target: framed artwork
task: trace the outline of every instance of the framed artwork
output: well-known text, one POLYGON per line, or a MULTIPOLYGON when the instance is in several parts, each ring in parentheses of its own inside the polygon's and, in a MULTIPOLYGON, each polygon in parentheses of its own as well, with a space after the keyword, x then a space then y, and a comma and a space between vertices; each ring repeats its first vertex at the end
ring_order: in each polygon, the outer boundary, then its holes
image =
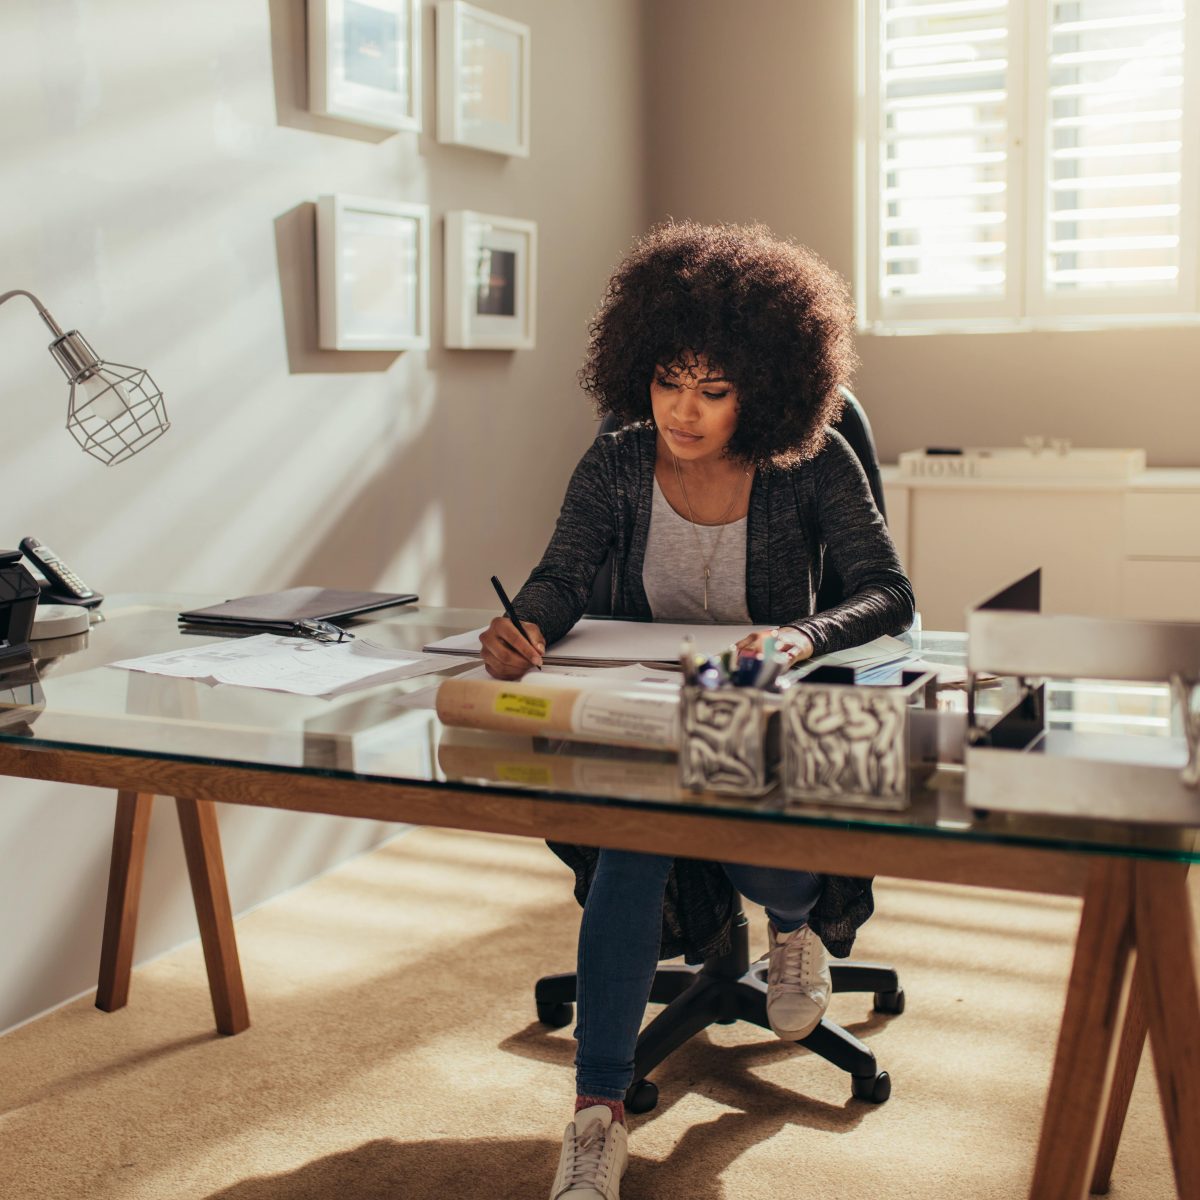
POLYGON ((440 0, 437 7, 438 140, 508 155, 528 157, 530 144, 530 27, 459 0, 440 0))
POLYGON ((420 0, 308 0, 309 90, 311 112, 392 130, 421 130, 421 73, 420 0))
POLYGON ((429 348, 429 206, 332 193, 318 198, 317 217, 319 343, 326 350, 397 350, 429 348))
POLYGON ((468 211, 449 211, 445 217, 445 343, 447 347, 470 349, 529 349, 535 346, 536 308, 537 227, 535 222, 468 211))

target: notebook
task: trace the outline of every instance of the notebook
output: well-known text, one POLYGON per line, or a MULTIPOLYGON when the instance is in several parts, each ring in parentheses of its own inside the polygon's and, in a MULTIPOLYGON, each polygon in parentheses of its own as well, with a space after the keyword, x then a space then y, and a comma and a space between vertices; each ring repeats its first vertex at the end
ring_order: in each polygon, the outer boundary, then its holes
POLYGON ((180 622, 187 626, 260 631, 288 630, 298 621, 306 619, 340 620, 394 606, 414 603, 418 598, 416 594, 341 590, 312 587, 296 587, 281 591, 240 597, 223 603, 178 613, 180 622))

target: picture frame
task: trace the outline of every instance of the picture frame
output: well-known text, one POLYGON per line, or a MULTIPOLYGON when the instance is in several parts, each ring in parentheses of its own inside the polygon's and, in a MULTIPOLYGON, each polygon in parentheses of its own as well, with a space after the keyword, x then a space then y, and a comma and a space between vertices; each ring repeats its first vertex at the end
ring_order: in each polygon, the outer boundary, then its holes
POLYGON ((400 350, 429 348, 430 223, 429 206, 339 193, 320 196, 317 202, 317 258, 319 345, 326 350, 400 350))
POLYGON ((437 7, 437 134, 439 142, 467 146, 510 156, 529 157, 530 148, 531 27, 460 0, 439 0, 437 7))
POLYGON ((462 210, 447 212, 445 219, 445 337, 446 347, 465 349, 533 349, 536 343, 537 227, 534 221, 462 210))
POLYGON ((421 82, 421 0, 308 0, 309 108, 315 114, 397 131, 420 131, 422 127, 421 82))

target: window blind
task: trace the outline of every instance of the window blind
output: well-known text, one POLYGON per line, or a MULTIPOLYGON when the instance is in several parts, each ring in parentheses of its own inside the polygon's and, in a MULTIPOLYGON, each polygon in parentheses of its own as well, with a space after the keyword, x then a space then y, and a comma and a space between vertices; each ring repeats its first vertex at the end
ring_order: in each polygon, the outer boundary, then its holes
POLYGON ((960 0, 956 2, 914 3, 910 0, 884 0, 881 31, 880 268, 879 288, 884 297, 998 296, 1004 293, 1006 275, 1009 89, 1008 8, 1007 0, 960 0))
POLYGON ((1184 59, 1184 0, 1049 0, 1046 90, 1044 283, 1047 294, 1119 289, 1146 292, 1174 290, 1180 274, 1183 161, 1184 59))
POLYGON ((1200 313, 1200 0, 863 0, 864 152, 859 198, 862 308, 867 325, 965 319, 1017 321, 1200 313))

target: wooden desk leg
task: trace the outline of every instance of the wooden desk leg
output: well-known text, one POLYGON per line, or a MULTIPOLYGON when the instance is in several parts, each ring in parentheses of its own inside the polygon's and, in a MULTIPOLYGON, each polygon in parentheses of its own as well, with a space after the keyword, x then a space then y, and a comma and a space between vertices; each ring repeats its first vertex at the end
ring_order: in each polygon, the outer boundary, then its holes
POLYGON ((221 850, 214 802, 177 797, 176 803, 207 969, 217 1030, 226 1035, 237 1034, 250 1025, 221 850))
POLYGON ((139 903, 153 794, 118 791, 97 993, 95 1003, 102 1011, 111 1012, 126 1006, 128 999, 139 903))
POLYGON ((1139 958, 1133 974, 1124 1025, 1119 1046, 1108 1107, 1104 1122, 1100 1145, 1090 1187, 1092 1194, 1108 1194, 1114 1162, 1127 1113, 1147 1034, 1147 1017, 1145 995, 1145 982, 1139 958))
POLYGON ((1130 975, 1134 930, 1134 867, 1130 859, 1097 859, 1090 869, 1051 1081, 1044 1115, 1030 1194, 1031 1200, 1085 1200, 1099 1138, 1100 1126, 1115 1058, 1114 1048, 1123 1017, 1130 975))
POLYGON ((1144 984, 1149 1033, 1178 1193, 1181 1198, 1200 1196, 1200 1047, 1200 986, 1197 979, 1195 931, 1186 883, 1187 865, 1140 860, 1136 867, 1136 932, 1139 962, 1144 984))

